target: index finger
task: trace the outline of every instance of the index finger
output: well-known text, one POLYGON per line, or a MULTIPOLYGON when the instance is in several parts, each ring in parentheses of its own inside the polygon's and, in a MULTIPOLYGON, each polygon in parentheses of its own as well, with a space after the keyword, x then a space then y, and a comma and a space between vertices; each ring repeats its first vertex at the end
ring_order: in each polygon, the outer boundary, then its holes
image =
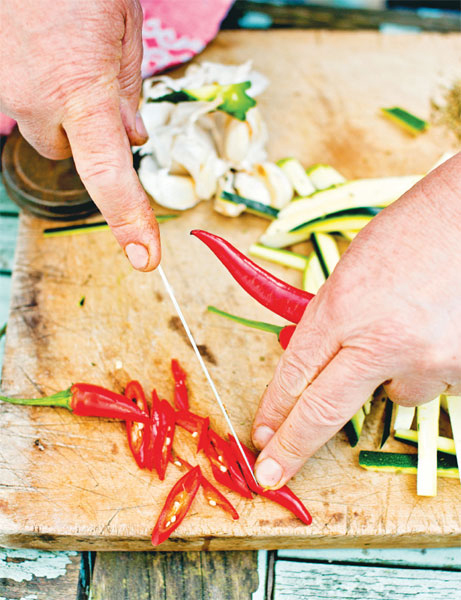
POLYGON ((119 98, 116 94, 97 103, 91 102, 76 114, 71 112, 62 124, 67 134, 77 170, 92 199, 101 211, 117 240, 134 268, 143 271, 151 271, 160 263, 160 242, 158 225, 146 194, 133 167, 132 156, 127 134, 121 118, 119 98))

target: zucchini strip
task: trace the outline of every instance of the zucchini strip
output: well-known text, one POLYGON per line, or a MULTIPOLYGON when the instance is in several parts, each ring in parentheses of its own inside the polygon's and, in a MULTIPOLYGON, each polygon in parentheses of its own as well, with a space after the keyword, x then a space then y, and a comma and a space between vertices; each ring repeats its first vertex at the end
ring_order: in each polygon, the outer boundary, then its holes
POLYGON ((293 268, 297 270, 304 271, 308 264, 309 259, 304 255, 286 250, 275 248, 271 248, 258 243, 250 245, 249 251, 249 255, 259 258, 287 267, 293 268))
POLYGON ((440 404, 440 397, 438 397, 430 402, 417 407, 418 447, 417 478, 417 495, 424 496, 435 496, 437 492, 437 442, 439 426, 440 404))
POLYGON ((316 190, 323 190, 339 184, 345 183, 346 179, 333 167, 329 165, 319 164, 314 164, 305 171, 316 190))
MULTIPOLYGON (((418 433, 416 430, 408 429, 402 428, 404 429, 396 429, 394 433, 394 438, 397 440, 408 444, 418 446, 418 433)), ((447 437, 441 436, 437 436, 437 451, 452 455, 456 455, 455 447, 455 443, 453 439, 447 437)))
POLYGON ((311 293, 316 294, 325 281, 326 279, 318 258, 315 252, 311 252, 307 259, 308 263, 303 273, 302 282, 302 289, 311 293))
POLYGON ((461 397, 451 396, 447 396, 448 409, 453 435, 457 458, 458 458, 458 463, 461 456, 461 397))
MULTIPOLYGON (((48 228, 43 230, 43 235, 45 238, 58 237, 73 235, 90 233, 108 230, 110 226, 104 221, 99 221, 97 222, 80 224, 78 225, 72 225, 53 228, 48 228)), ((157 215, 156 219, 159 224, 178 217, 180 215, 172 214, 168 214, 164 215, 157 215)))
POLYGON ((386 398, 385 410, 384 415, 384 420, 382 436, 379 448, 382 449, 390 434, 392 417, 394 404, 389 398, 386 398))
MULTIPOLYGON (((418 454, 407 454, 390 452, 370 451, 361 451, 359 454, 359 465, 363 468, 371 471, 410 474, 416 475, 418 471, 418 454)), ((436 474, 441 477, 454 478, 459 477, 459 469, 455 456, 439 455, 436 461, 436 474)))
POLYGON ((245 209, 246 211, 261 217, 269 219, 277 219, 279 212, 279 210, 263 203, 241 196, 237 194, 225 191, 222 191, 221 198, 226 201, 236 204, 245 205, 245 209))
POLYGON ((381 110, 384 116, 396 123, 409 132, 415 135, 419 134, 427 130, 429 126, 428 122, 418 117, 404 109, 399 107, 394 107, 390 108, 382 108, 381 110))
POLYGON ((365 419, 365 414, 362 407, 351 419, 343 428, 348 438, 351 447, 355 447, 359 440, 363 427, 365 419))
POLYGON ((280 159, 276 164, 282 169, 292 185, 295 191, 299 196, 304 197, 316 192, 316 188, 299 160, 295 158, 290 157, 288 158, 280 159))
POLYGON ((394 430, 410 430, 415 416, 416 408, 414 407, 407 407, 399 405, 396 405, 395 412, 394 430))

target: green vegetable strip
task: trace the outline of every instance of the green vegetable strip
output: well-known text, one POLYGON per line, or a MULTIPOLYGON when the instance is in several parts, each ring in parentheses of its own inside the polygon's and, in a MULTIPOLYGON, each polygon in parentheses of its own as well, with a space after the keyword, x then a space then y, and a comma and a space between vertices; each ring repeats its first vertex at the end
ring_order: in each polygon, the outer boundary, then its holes
MULTIPOLYGON (((90 233, 107 230, 110 228, 105 221, 98 221, 98 222, 52 228, 48 228, 43 231, 43 235, 47 238, 90 233)), ((159 224, 178 217, 176 214, 168 214, 166 215, 157 215, 156 219, 159 224)))
MULTIPOLYGON (((396 429, 394 433, 394 438, 398 441, 411 445, 417 446, 418 442, 418 432, 414 430, 410 429, 396 429)), ((437 436, 437 451, 452 455, 456 455, 455 447, 455 443, 453 439, 447 437, 441 436, 437 436)))
MULTIPOLYGON (((361 451, 359 455, 359 465, 368 470, 380 472, 386 472, 410 474, 417 474, 418 462, 418 454, 407 454, 390 452, 370 451, 361 451)), ((444 477, 455 478, 459 476, 459 471, 458 464, 454 456, 440 455, 437 457, 436 470, 437 475, 444 477)))
POLYGON ((457 457, 460 459, 461 457, 461 397, 447 396, 448 410, 453 434, 457 457))
POLYGON ((7 327, 7 323, 5 323, 0 329, 0 341, 6 333, 7 327))
POLYGON ((237 204, 241 204, 245 205, 247 211, 260 216, 271 219, 276 219, 280 211, 270 206, 248 198, 243 197, 237 194, 224 191, 221 194, 221 198, 227 201, 237 204))
POLYGON ((418 495, 427 496, 435 496, 437 492, 437 441, 439 424, 440 406, 440 396, 432 401, 417 408, 418 444, 417 492, 418 495))
POLYGON ((212 306, 208 306, 207 309, 208 311, 234 321, 240 324, 256 329, 263 331, 274 333, 278 336, 283 327, 259 321, 251 320, 231 314, 221 310, 216 307, 212 306))
POLYGON ((258 243, 253 243, 249 249, 249 255, 261 258, 280 265, 293 268, 302 271, 308 266, 309 259, 304 255, 286 250, 272 248, 258 243))
POLYGON ((382 436, 380 445, 380 449, 382 448, 389 437, 390 433, 392 417, 394 403, 387 397, 386 402, 384 416, 384 422, 382 436))
POLYGON ((400 125, 408 131, 414 134, 418 134, 424 132, 428 128, 429 124, 428 122, 399 107, 394 107, 392 108, 382 108, 381 110, 386 117, 400 125))

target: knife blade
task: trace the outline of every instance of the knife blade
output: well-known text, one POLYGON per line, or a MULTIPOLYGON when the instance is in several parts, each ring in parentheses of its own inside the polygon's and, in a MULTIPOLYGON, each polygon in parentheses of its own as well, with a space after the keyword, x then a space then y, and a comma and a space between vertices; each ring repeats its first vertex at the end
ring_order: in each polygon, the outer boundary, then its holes
POLYGON ((248 468, 256 484, 259 485, 256 479, 251 466, 245 453, 225 407, 222 401, 214 382, 202 357, 196 343, 188 324, 177 300, 173 289, 161 265, 159 265, 157 270, 162 280, 163 284, 181 322, 207 380, 229 428, 235 439, 242 457, 248 468))

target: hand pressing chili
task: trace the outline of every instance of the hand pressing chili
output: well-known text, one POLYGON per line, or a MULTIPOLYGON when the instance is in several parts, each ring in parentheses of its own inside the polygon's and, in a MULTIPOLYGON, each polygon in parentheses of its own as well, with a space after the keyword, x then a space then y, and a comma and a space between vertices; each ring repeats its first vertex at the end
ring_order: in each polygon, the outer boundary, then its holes
POLYGON ((20 399, 0 396, 0 400, 12 404, 34 406, 44 406, 65 408, 79 416, 87 416, 107 418, 129 421, 137 421, 141 423, 148 423, 149 417, 139 407, 126 397, 96 385, 85 383, 78 383, 73 385, 68 389, 46 397, 38 398, 20 399))
MULTIPOLYGON (((144 468, 146 465, 147 454, 149 446, 150 433, 150 429, 148 424, 137 422, 127 422, 126 427, 128 442, 131 452, 137 464, 140 468, 144 468)), ((125 396, 133 402, 141 410, 149 417, 149 410, 146 398, 143 389, 138 381, 130 381, 125 388, 125 396)))
POLYGON ((218 236, 202 230, 192 230, 191 234, 198 238, 209 247, 243 289, 264 306, 291 322, 298 323, 301 319, 308 304, 314 295, 290 285, 274 276, 259 266, 239 251, 227 241, 218 236))

